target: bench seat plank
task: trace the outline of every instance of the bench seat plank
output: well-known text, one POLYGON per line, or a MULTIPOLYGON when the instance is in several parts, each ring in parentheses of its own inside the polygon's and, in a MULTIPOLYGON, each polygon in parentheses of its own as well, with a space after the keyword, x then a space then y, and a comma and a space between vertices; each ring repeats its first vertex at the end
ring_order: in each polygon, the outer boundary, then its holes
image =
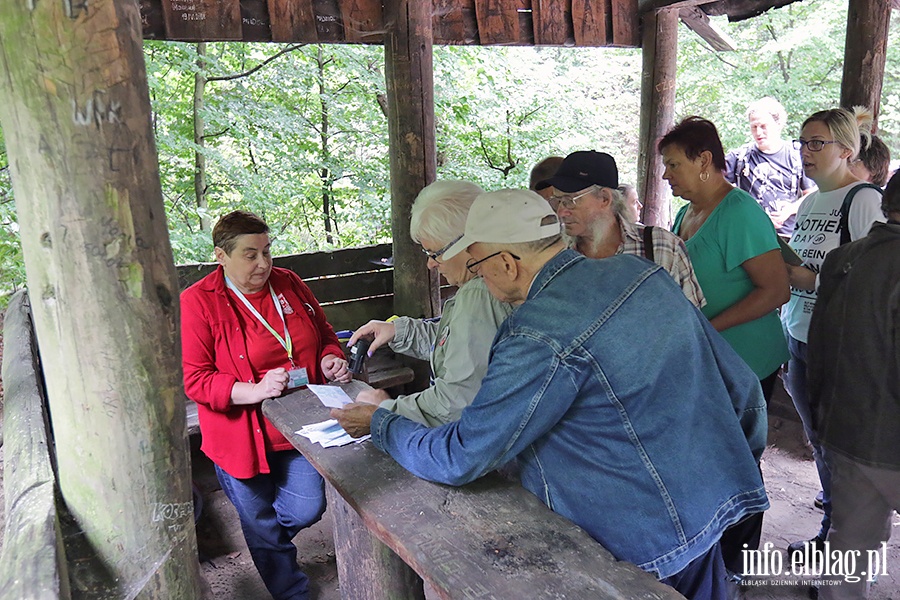
MULTIPOLYGON (((369 442, 325 449, 294 433, 304 425, 330 418, 327 410, 309 390, 302 389, 285 396, 263 402, 263 413, 310 461, 359 516, 369 531, 397 554, 425 580, 440 598, 682 598, 679 594, 631 564, 618 561, 579 527, 553 512, 520 485, 491 474, 463 487, 453 487, 427 482, 412 475, 369 442)), ((343 386, 351 398, 369 386, 354 380, 343 386)))

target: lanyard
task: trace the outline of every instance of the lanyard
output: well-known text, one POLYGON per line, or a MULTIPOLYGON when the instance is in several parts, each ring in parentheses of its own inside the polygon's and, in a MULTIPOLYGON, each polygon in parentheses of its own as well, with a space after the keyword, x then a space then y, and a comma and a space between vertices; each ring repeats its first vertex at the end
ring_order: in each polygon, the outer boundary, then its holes
POLYGON ((284 327, 284 337, 278 334, 265 319, 247 299, 244 295, 233 283, 226 275, 225 280, 226 284, 244 304, 247 308, 279 342, 286 351, 292 368, 296 368, 292 356, 292 343, 281 305, 270 283, 269 288, 270 294, 284 327))

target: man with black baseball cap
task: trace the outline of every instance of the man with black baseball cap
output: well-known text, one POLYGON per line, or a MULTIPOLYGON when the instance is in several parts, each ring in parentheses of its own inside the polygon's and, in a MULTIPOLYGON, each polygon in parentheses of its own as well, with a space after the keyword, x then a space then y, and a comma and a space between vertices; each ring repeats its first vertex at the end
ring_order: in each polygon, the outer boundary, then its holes
POLYGON ((563 223, 572 248, 591 258, 604 258, 618 254, 631 254, 644 257, 662 266, 675 280, 692 303, 699 308, 706 303, 683 242, 675 235, 665 229, 634 223, 624 195, 618 190, 618 170, 614 158, 608 154, 591 150, 574 152, 565 158, 554 176, 536 183, 536 188, 548 201, 563 223))

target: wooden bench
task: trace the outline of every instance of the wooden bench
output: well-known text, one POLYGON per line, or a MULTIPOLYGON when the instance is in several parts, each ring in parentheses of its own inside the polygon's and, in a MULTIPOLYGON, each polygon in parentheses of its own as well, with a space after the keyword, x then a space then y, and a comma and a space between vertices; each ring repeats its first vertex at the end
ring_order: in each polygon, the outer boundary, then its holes
MULTIPOLYGON (((397 598, 408 600, 424 598, 423 581, 429 585, 429 596, 444 599, 547 599, 551 598, 590 599, 615 598, 670 599, 683 597, 630 563, 620 562, 578 526, 553 512, 518 484, 491 474, 461 488, 439 485, 416 478, 369 442, 325 449, 294 433, 304 425, 329 419, 329 412, 309 390, 302 389, 280 398, 264 401, 263 413, 303 453, 324 477, 333 522, 341 597, 374 600, 397 598)), ((368 386, 355 380, 342 386, 352 398, 368 386)))

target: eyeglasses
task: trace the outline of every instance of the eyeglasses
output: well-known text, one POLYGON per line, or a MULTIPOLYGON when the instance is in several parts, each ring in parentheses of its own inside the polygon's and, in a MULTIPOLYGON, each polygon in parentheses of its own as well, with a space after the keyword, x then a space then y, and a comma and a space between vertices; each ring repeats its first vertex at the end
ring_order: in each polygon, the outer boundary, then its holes
POLYGON ((466 267, 469 272, 477 276, 478 272, 477 266, 486 261, 505 252, 509 254, 513 259, 518 260, 522 260, 518 256, 510 252, 505 250, 501 250, 487 256, 479 260, 471 259, 466 263, 466 267))
POLYGON ((548 202, 553 210, 557 211, 560 206, 568 210, 574 209, 578 200, 583 197, 593 192, 595 186, 591 186, 588 190, 576 196, 572 196, 571 194, 557 195, 551 195, 548 202))
POLYGON ((828 141, 815 139, 809 140, 797 139, 799 140, 793 140, 793 148, 800 151, 805 145, 812 152, 819 152, 828 144, 838 143, 835 141, 828 141))
POLYGON ((421 251, 426 254, 429 259, 439 262, 439 258, 457 242, 464 236, 460 235, 455 239, 439 250, 435 252, 432 252, 422 246, 421 251))

